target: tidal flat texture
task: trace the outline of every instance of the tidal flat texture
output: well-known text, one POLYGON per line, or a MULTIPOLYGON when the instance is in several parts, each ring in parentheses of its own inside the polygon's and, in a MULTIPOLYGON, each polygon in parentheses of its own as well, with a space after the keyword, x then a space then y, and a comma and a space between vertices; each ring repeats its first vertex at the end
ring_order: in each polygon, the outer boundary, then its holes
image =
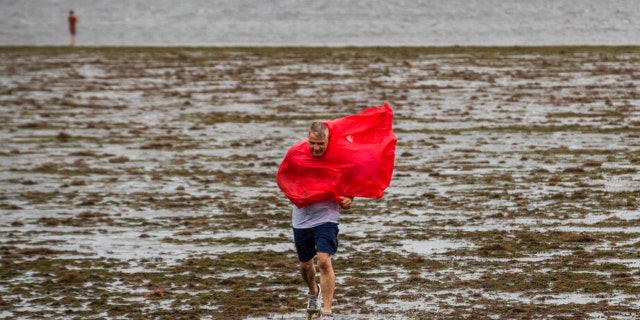
POLYGON ((394 130, 398 138, 394 179, 382 199, 356 199, 352 209, 341 214, 339 253, 333 258, 337 278, 334 311, 342 319, 631 319, 640 307, 640 276, 640 47, 420 48, 36 48, 0 47, 0 317, 11 319, 304 319, 306 289, 300 278, 290 228, 290 203, 278 190, 274 175, 287 149, 305 137, 307 123, 343 117, 388 102, 394 110, 394 130))

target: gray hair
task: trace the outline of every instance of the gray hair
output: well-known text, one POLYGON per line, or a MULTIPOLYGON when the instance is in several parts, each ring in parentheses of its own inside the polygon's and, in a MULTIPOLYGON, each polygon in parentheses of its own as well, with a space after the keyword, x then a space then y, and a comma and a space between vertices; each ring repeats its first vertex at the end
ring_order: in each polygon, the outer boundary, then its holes
POLYGON ((329 131, 327 126, 322 122, 313 122, 309 127, 309 134, 312 134, 320 138, 329 137, 329 131))

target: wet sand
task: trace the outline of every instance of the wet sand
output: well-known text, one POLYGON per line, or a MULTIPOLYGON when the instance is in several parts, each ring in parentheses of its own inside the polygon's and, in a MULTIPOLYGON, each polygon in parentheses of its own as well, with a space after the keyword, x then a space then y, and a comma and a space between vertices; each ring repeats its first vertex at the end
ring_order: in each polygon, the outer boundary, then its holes
POLYGON ((393 182, 382 199, 356 199, 355 207, 341 215, 339 252, 334 259, 338 285, 333 310, 345 319, 548 319, 587 318, 629 319, 640 306, 637 297, 640 292, 640 223, 640 100, 640 47, 412 48, 11 48, 0 48, 0 237, 1 241, 0 318, 51 319, 296 319, 304 317, 305 289, 299 277, 290 229, 290 205, 275 186, 275 172, 288 147, 303 138, 309 121, 339 118, 388 101, 395 112, 394 128, 398 141, 393 182))

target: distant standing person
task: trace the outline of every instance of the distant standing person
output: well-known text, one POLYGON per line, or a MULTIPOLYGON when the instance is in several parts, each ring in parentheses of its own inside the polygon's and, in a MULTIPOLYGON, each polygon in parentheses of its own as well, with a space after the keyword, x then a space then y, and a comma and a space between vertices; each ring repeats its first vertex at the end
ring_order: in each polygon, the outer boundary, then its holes
POLYGON ((79 21, 73 10, 70 10, 69 13, 68 20, 70 36, 70 45, 74 46, 75 45, 76 35, 76 25, 79 21))

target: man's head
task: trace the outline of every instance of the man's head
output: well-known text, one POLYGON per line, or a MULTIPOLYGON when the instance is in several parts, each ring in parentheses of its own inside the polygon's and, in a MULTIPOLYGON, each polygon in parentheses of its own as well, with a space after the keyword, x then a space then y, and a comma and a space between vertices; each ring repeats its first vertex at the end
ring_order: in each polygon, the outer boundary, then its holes
POLYGON ((327 149, 329 138, 329 131, 327 127, 324 123, 320 122, 313 122, 309 128, 308 135, 308 139, 309 147, 311 152, 314 157, 320 157, 324 155, 327 149))

